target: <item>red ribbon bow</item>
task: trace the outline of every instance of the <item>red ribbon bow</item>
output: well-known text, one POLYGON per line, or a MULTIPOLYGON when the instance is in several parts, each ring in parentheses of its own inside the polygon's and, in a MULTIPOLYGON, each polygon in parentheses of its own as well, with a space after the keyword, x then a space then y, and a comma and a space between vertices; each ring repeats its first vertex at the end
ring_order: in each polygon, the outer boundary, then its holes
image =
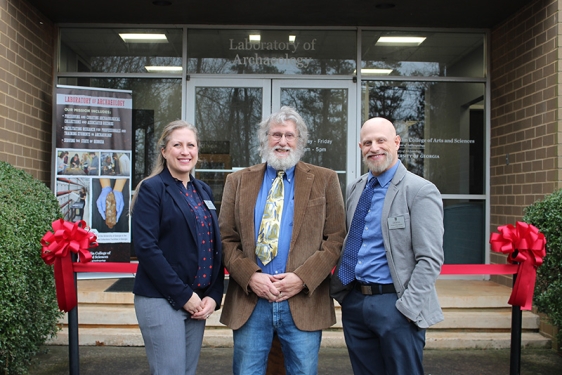
POLYGON ((67 312, 73 309, 77 304, 76 290, 71 253, 78 254, 79 261, 83 263, 92 261, 92 254, 87 250, 91 247, 97 247, 97 236, 93 233, 89 231, 84 221, 72 222, 68 222, 60 219, 52 222, 53 232, 48 231, 41 240, 42 249, 41 256, 45 263, 49 265, 54 264, 54 271, 57 299, 60 310, 67 312))
POLYGON ((536 269, 543 263, 543 259, 546 254, 546 240, 543 234, 534 226, 526 223, 517 221, 515 228, 510 224, 498 227, 498 233, 491 234, 490 243, 493 251, 500 252, 508 255, 507 259, 509 263, 515 264, 519 264, 516 280, 508 303, 515 306, 520 306, 522 310, 531 310, 536 277, 536 269))

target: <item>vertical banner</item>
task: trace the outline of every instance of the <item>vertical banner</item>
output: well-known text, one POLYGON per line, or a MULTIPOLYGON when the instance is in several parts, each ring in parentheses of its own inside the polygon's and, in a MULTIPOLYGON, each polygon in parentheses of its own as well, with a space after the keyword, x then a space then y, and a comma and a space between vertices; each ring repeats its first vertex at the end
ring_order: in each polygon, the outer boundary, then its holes
POLYGON ((54 172, 56 179, 55 193, 65 220, 72 221, 84 220, 93 232, 97 235, 99 247, 92 250, 93 261, 102 262, 128 262, 130 258, 131 239, 130 218, 128 214, 131 195, 132 125, 132 92, 127 90, 115 90, 57 85, 55 121, 56 153, 54 172))

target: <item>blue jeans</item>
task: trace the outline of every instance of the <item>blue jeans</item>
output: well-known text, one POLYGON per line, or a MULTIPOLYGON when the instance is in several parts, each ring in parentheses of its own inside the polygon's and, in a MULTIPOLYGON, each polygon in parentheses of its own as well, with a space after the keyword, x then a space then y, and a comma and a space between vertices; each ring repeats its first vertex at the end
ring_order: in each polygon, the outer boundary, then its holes
POLYGON ((301 331, 295 325, 289 307, 288 301, 270 303, 264 299, 259 299, 254 311, 246 323, 239 329, 233 331, 234 349, 233 371, 234 375, 262 375, 266 373, 268 357, 275 331, 280 341, 284 357, 286 375, 317 375, 318 354, 320 347, 322 331, 301 331))
POLYGON ((148 361, 152 375, 195 375, 201 348, 205 327, 205 320, 193 320, 184 309, 174 310, 165 298, 151 298, 135 295, 134 299, 136 315, 143 338, 148 361))

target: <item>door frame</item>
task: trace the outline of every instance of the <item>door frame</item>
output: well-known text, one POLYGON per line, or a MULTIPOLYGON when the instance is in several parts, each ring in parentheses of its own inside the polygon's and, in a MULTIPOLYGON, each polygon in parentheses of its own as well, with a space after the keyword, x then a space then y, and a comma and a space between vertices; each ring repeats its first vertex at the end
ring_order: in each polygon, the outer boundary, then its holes
POLYGON ((262 118, 267 116, 281 107, 281 90, 285 88, 338 89, 348 89, 347 118, 346 163, 346 171, 335 171, 339 174, 346 173, 346 186, 360 175, 361 163, 356 147, 359 141, 359 126, 357 126, 356 100, 357 84, 348 78, 344 79, 331 79, 327 80, 315 79, 257 78, 240 77, 232 78, 218 77, 193 77, 187 82, 186 103, 186 112, 184 118, 189 122, 195 125, 195 92, 197 87, 224 87, 241 88, 245 87, 262 88, 262 118))
POLYGON ((346 134, 347 132, 346 147, 346 171, 336 171, 338 174, 345 173, 346 177, 346 186, 357 178, 361 170, 360 159, 358 155, 356 146, 359 141, 356 123, 356 83, 349 79, 335 80, 288 79, 272 79, 272 112, 277 111, 281 106, 280 102, 281 100, 280 95, 282 88, 299 88, 322 89, 347 89, 348 93, 347 112, 348 116, 346 134))

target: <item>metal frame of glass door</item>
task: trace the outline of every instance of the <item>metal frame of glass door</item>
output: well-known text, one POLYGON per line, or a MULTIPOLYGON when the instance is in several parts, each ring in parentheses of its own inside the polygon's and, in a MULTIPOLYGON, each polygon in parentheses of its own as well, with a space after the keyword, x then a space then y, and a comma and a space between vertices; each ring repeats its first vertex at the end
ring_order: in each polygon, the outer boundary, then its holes
POLYGON ((356 103, 356 83, 349 79, 343 80, 305 80, 283 79, 274 79, 272 82, 272 112, 278 110, 281 105, 281 99, 280 95, 283 88, 337 89, 346 89, 348 93, 347 108, 348 117, 347 121, 346 156, 346 171, 336 170, 338 174, 346 173, 346 185, 358 177, 360 172, 360 159, 358 155, 357 145, 359 141, 357 127, 355 101, 356 103))
POLYGON ((357 148, 359 130, 360 126, 357 125, 355 102, 356 104, 356 83, 349 79, 341 80, 336 80, 332 79, 328 80, 309 79, 301 80, 291 79, 239 78, 194 78, 187 82, 186 105, 186 120, 191 123, 195 124, 195 100, 197 87, 233 87, 240 88, 247 87, 262 88, 263 92, 262 111, 263 118, 281 107, 281 90, 285 88, 336 89, 344 89, 348 91, 347 110, 348 117, 347 121, 346 160, 346 170, 338 170, 337 173, 346 175, 346 185, 358 177, 361 170, 360 159, 357 148))

